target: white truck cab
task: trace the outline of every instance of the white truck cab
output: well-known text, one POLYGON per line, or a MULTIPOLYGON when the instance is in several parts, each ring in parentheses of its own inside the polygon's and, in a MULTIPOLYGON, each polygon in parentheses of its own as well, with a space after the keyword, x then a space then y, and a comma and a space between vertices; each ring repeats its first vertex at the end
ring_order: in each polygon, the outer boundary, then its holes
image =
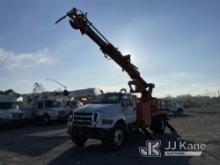
POLYGON ((51 123, 49 122, 57 120, 61 122, 65 122, 67 121, 67 117, 72 113, 72 110, 82 105, 83 104, 78 101, 73 99, 73 98, 65 96, 59 93, 55 92, 44 92, 46 93, 32 94, 26 94, 22 95, 22 104, 21 109, 25 114, 27 120, 32 121, 39 122, 45 124, 51 123))
POLYGON ((0 98, 0 125, 4 125, 13 124, 15 125, 20 124, 24 121, 24 114, 19 108, 17 104, 16 98, 9 96, 5 95, 1 95, 0 98))
POLYGON ((41 98, 43 99, 38 99, 36 102, 36 106, 34 114, 35 117, 40 120, 45 124, 47 124, 51 121, 57 120, 63 122, 65 121, 66 117, 66 113, 65 109, 61 106, 59 101, 51 98, 41 98))
POLYGON ((123 144, 125 134, 131 126, 136 124, 136 106, 135 97, 130 94, 126 93, 105 93, 107 94, 102 94, 96 97, 96 99, 91 103, 81 107, 74 110, 73 115, 69 118, 68 125, 68 132, 70 135, 73 142, 79 145, 83 145, 88 138, 96 138, 101 140, 104 142, 108 141, 112 143, 115 147, 119 147, 123 144))

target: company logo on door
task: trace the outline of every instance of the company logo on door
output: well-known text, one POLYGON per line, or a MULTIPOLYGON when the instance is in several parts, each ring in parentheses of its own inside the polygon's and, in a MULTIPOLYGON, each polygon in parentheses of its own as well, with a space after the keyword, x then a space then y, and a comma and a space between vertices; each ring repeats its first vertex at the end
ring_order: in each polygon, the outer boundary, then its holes
MULTIPOLYGON (((173 141, 175 142, 168 141, 167 144, 163 150, 164 152, 164 156, 201 156, 202 152, 203 151, 205 150, 207 146, 204 144, 187 143, 186 141, 173 141)), ((146 146, 144 147, 139 147, 139 153, 144 157, 161 157, 161 140, 157 140, 151 141, 153 140, 147 140, 146 142, 146 146)))

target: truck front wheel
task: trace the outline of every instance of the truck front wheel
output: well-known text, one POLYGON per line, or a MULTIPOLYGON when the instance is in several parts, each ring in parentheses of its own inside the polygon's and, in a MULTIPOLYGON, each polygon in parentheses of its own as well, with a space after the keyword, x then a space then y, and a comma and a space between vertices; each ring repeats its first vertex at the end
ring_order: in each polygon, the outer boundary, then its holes
POLYGON ((125 139, 125 126, 124 128, 123 124, 116 124, 116 126, 114 127, 110 141, 112 146, 114 147, 112 148, 117 150, 119 149, 123 146, 125 139))

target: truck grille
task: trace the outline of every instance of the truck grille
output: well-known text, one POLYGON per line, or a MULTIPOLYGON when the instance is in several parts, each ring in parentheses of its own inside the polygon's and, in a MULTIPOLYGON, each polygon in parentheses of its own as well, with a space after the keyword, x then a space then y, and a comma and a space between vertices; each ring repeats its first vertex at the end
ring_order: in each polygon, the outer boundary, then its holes
POLYGON ((74 114, 74 124, 78 126, 87 127, 93 126, 92 125, 93 113, 76 112, 74 114))

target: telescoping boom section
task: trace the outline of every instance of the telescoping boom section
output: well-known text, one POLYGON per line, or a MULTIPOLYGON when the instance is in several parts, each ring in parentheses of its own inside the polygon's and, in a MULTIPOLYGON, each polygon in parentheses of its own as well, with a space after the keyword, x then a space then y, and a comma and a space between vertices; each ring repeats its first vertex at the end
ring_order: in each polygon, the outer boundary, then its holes
POLYGON ((132 64, 130 59, 130 55, 124 55, 111 43, 106 39, 88 19, 87 17, 87 13, 83 13, 81 10, 74 8, 73 9, 67 12, 67 14, 56 22, 57 23, 67 16, 69 17, 69 22, 73 29, 80 30, 81 34, 86 35, 98 45, 107 58, 109 58, 116 62, 122 69, 122 70, 127 72, 131 79, 128 83, 130 90, 131 93, 140 93, 141 97, 137 99, 137 122, 142 125, 147 126, 151 125, 151 122, 152 116, 159 115, 163 113, 167 113, 163 111, 159 111, 157 108, 157 102, 156 98, 152 97, 152 91, 155 86, 153 83, 148 83, 141 77, 137 67, 133 64, 132 64))

